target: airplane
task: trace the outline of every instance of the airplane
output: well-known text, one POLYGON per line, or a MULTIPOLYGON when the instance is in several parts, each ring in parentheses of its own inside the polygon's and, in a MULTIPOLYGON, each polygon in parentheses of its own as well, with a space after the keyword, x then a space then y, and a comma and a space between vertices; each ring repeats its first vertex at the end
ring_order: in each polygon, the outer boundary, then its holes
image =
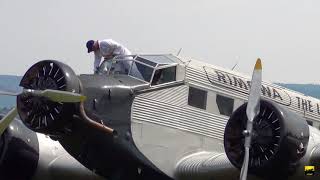
POLYGON ((34 132, 41 133, 59 142, 63 148, 81 164, 95 173, 107 179, 139 179, 184 180, 193 179, 206 180, 225 179, 230 180, 239 179, 243 180, 278 179, 319 179, 320 151, 320 134, 319 130, 320 100, 302 94, 262 80, 262 63, 258 58, 251 78, 240 73, 191 59, 167 54, 157 55, 135 55, 114 57, 110 69, 110 60, 102 62, 97 74, 84 74, 76 75, 70 66, 62 62, 54 60, 43 60, 31 66, 24 75, 20 83, 23 91, 17 94, 1 92, 4 94, 17 96, 17 106, 0 121, 0 129, 7 128, 15 115, 19 115, 23 124, 34 132), (130 68, 123 70, 115 68, 120 61, 130 61, 130 68), (307 175, 314 169, 313 176, 307 175), (303 172, 306 165, 307 169, 307 173, 303 172))

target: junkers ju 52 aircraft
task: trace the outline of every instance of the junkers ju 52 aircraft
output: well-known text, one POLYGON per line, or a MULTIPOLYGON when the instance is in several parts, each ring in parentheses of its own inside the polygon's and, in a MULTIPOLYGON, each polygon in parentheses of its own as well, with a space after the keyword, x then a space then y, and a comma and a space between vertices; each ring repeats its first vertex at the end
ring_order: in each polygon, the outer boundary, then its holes
POLYGON ((252 79, 235 72, 197 61, 170 55, 134 55, 127 57, 114 57, 112 67, 116 67, 119 61, 132 61, 130 68, 122 72, 111 68, 106 69, 108 62, 103 62, 100 66, 99 74, 82 74, 77 76, 71 68, 64 63, 53 60, 44 60, 33 65, 24 75, 20 84, 24 89, 22 93, 17 94, 17 107, 1 120, 1 128, 6 128, 13 118, 18 113, 24 125, 33 131, 44 134, 59 142, 65 150, 87 168, 108 179, 196 179, 200 180, 233 179, 318 179, 318 175, 308 177, 304 175, 304 165, 320 166, 320 135, 319 131, 320 101, 304 95, 261 80, 262 67, 261 61, 257 60, 253 73, 252 79))

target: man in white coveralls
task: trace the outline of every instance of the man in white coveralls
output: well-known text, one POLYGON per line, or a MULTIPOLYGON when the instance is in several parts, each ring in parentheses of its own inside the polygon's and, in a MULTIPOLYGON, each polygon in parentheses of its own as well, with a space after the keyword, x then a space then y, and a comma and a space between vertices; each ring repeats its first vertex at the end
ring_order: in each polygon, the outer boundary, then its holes
MULTIPOLYGON (((94 73, 97 73, 98 68, 103 60, 110 60, 110 63, 108 63, 108 69, 111 68, 111 59, 116 56, 123 55, 131 55, 131 52, 125 47, 119 43, 111 39, 106 39, 102 40, 91 40, 87 41, 86 46, 88 50, 88 53, 94 52, 95 57, 94 60, 94 73)), ((127 73, 129 70, 130 66, 132 62, 130 61, 118 61, 116 67, 117 67, 117 71, 119 71, 123 73, 127 73)))

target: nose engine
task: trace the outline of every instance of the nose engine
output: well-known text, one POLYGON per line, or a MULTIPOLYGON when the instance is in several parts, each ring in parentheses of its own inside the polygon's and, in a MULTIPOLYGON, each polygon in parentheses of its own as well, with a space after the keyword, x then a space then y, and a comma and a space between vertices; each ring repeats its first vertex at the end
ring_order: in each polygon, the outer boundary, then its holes
MULTIPOLYGON (((67 125, 72 120, 72 116, 77 110, 77 103, 70 103, 54 102, 45 97, 22 94, 17 97, 17 104, 18 112, 24 124, 29 128, 34 131, 46 134, 55 135, 61 134, 68 130, 67 125)), ((33 65, 25 74, 19 85, 26 89, 41 90, 49 89, 79 93, 79 79, 70 67, 60 62, 52 60, 44 60, 33 65)))
MULTIPOLYGON (((309 137, 309 128, 305 119, 297 114, 281 106, 266 100, 261 100, 260 112, 253 122, 252 141, 250 151, 249 168, 249 172, 257 175, 268 176, 277 173, 289 175, 294 171, 301 158, 305 155, 309 137)), ((231 116, 225 129, 224 144, 226 154, 232 164, 241 170, 244 156, 244 137, 243 132, 246 128, 247 117, 246 114, 246 108, 247 104, 242 104, 231 116)))

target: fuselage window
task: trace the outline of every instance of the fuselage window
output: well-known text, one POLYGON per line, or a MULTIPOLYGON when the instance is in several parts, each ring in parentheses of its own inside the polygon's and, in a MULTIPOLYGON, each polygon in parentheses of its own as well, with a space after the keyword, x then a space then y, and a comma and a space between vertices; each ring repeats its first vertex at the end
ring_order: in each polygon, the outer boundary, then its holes
POLYGON ((233 110, 234 103, 234 99, 227 97, 217 94, 216 98, 216 102, 220 113, 222 115, 230 116, 232 114, 233 110))
POLYGON ((176 80, 176 66, 172 67, 170 67, 162 69, 160 69, 156 70, 153 78, 152 83, 151 85, 155 85, 171 82, 176 80))
POLYGON ((188 104, 188 105, 202 109, 206 109, 207 95, 207 91, 202 90, 197 88, 191 87, 189 87, 188 104))
POLYGON ((306 120, 308 124, 308 125, 313 126, 313 121, 309 120, 306 120))

